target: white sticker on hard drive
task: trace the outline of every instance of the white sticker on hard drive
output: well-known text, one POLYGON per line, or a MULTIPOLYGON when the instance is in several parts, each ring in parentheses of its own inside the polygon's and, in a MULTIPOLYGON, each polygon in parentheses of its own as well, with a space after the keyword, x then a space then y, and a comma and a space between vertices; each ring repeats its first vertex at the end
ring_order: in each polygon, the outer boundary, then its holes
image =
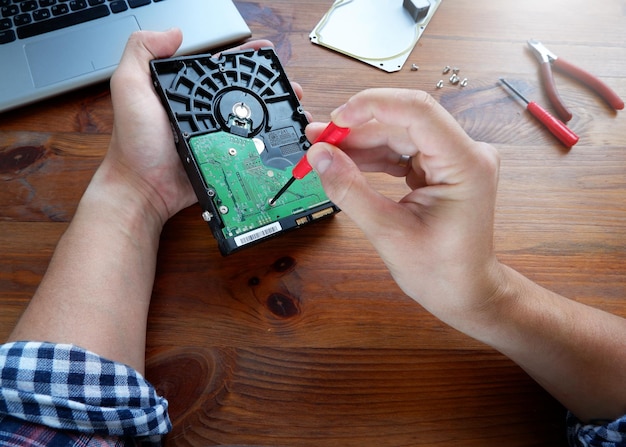
POLYGON ((239 247, 255 241, 262 238, 281 231, 282 228, 279 222, 276 222, 257 229, 236 237, 234 238, 235 244, 239 247))

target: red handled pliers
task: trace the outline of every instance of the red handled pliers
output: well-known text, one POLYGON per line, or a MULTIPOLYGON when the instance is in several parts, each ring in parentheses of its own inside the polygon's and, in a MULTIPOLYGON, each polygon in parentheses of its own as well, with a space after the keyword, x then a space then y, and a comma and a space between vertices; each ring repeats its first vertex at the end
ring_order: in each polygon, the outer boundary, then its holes
POLYGON ((579 81, 600 95, 610 106, 616 110, 622 110, 624 107, 624 101, 607 85, 597 77, 582 69, 558 57, 550 51, 539 41, 532 39, 527 41, 529 46, 540 62, 540 70, 544 88, 558 116, 565 122, 569 121, 572 117, 571 113, 564 104, 557 91, 553 77, 552 68, 553 67, 579 81))

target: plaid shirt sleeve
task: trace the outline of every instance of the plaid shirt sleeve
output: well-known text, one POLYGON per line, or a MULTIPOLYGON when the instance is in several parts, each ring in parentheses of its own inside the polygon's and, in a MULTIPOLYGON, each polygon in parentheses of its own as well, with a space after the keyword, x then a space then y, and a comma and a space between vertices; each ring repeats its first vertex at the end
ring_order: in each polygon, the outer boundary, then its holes
POLYGON ((568 439, 570 447, 626 447, 626 415, 613 421, 603 423, 591 424, 584 424, 580 421, 572 414, 568 412, 567 421, 568 439))
POLYGON ((125 365, 105 359, 93 353, 72 345, 40 342, 15 342, 0 345, 0 432, 16 420, 24 421, 24 425, 35 424, 56 430, 116 438, 135 438, 143 445, 159 445, 161 436, 172 428, 167 412, 167 401, 156 394, 156 390, 135 370, 125 365))

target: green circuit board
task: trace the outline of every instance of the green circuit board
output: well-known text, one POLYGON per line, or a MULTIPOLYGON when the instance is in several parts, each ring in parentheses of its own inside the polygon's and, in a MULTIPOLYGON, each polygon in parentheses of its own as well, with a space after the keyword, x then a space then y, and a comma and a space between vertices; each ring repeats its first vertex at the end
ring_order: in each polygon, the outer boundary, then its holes
POLYGON ((304 178, 295 182, 274 205, 270 205, 269 201, 291 177, 292 165, 282 169, 273 168, 265 165, 262 159, 263 144, 258 140, 242 137, 226 132, 215 132, 194 137, 189 140, 189 144, 207 187, 215 192, 213 199, 224 225, 222 230, 225 237, 230 238, 247 233, 258 228, 264 227, 283 218, 302 213, 330 202, 322 188, 320 180, 316 173, 312 172, 304 178))

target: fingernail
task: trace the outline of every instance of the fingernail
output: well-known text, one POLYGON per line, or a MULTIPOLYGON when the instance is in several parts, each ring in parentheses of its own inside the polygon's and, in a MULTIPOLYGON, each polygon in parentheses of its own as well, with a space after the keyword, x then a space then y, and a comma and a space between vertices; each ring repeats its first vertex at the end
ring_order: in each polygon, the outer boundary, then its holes
POLYGON ((342 111, 344 110, 347 104, 345 103, 343 104, 332 111, 330 115, 334 122, 334 117, 342 111))
POLYGON ((307 159, 315 171, 319 174, 323 174, 328 168, 331 165, 333 156, 329 151, 324 148, 318 148, 314 149, 310 149, 307 155, 307 159))

